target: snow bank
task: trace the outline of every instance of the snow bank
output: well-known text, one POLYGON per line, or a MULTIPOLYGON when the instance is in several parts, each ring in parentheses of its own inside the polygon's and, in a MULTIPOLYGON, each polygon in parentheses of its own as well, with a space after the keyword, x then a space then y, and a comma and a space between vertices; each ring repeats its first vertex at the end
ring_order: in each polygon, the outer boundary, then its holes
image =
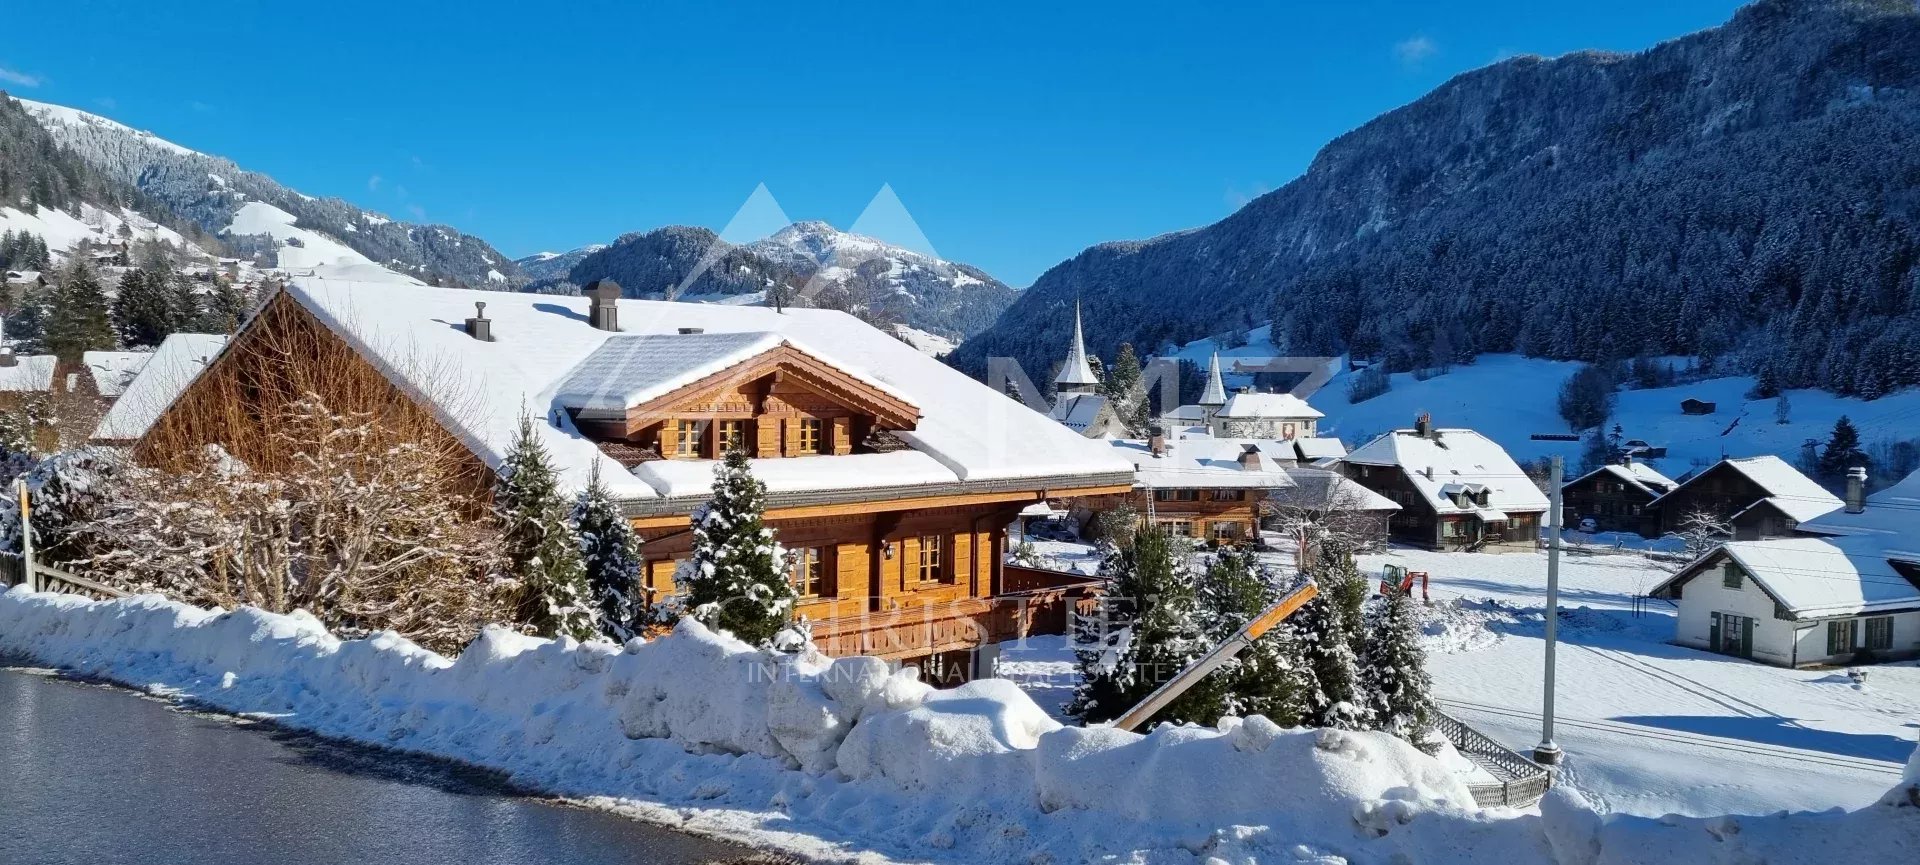
POLYGON ((1166 727, 1144 736, 1103 728, 1063 728, 1009 682, 990 679, 939 692, 876 659, 770 655, 688 621, 662 639, 615 644, 541 640, 491 628, 451 661, 389 633, 340 641, 310 615, 197 609, 150 595, 101 603, 16 589, 0 596, 0 652, 328 735, 451 758, 505 771, 520 784, 678 826, 824 859, 882 856, 951 863, 1225 863, 1291 861, 1370 863, 1568 862, 1723 861, 1760 841, 1799 845, 1843 827, 1851 850, 1879 843, 1920 843, 1920 810, 1889 803, 1858 813, 1664 821, 1601 820, 1573 796, 1557 799, 1538 816, 1478 811, 1456 777, 1439 762, 1382 733, 1282 729, 1263 718, 1232 719, 1217 729, 1166 727), (1712 847, 1708 840, 1744 825, 1739 847, 1712 847))

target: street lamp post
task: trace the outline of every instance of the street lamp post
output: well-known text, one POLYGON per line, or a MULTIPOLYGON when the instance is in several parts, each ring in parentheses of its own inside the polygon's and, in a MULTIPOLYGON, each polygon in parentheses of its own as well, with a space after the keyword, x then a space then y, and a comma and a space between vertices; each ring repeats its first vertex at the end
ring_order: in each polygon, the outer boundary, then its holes
POLYGON ((1552 458, 1550 480, 1550 508, 1548 535, 1547 592, 1545 624, 1544 685, 1543 691, 1542 738, 1533 753, 1535 761, 1545 766, 1557 766, 1563 758, 1563 752, 1554 739, 1556 653, 1558 602, 1558 583, 1563 515, 1562 495, 1563 473, 1563 458, 1557 455, 1552 458))

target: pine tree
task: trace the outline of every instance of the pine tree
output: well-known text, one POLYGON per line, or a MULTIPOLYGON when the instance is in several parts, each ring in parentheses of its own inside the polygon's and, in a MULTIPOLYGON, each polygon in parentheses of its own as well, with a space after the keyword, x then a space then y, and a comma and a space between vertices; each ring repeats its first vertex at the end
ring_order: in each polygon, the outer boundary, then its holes
POLYGON ((1830 437, 1819 457, 1818 472, 1823 479, 1834 482, 1844 478, 1851 468, 1868 466, 1869 458, 1861 448, 1859 433, 1848 417, 1843 415, 1837 420, 1830 437))
POLYGON ((1791 423, 1791 405, 1787 393, 1781 392, 1775 400, 1775 424, 1785 425, 1791 423))
POLYGON ((156 275, 142 268, 126 271, 121 280, 112 307, 112 315, 119 338, 125 346, 156 346, 169 334, 175 331, 173 312, 156 275))
POLYGON ((786 574, 787 556, 764 521, 766 487, 752 475, 746 452, 734 447, 716 469, 711 499, 693 515, 693 552, 676 579, 685 595, 684 606, 702 623, 756 646, 768 647, 791 622, 796 593, 786 574))
POLYGON ((74 362, 86 351, 113 349, 116 343, 105 295, 93 271, 83 262, 75 262, 63 275, 58 289, 53 293, 50 310, 45 324, 44 347, 63 361, 74 362))
POLYGON ((518 620, 536 634, 547 637, 570 636, 583 641, 599 634, 578 541, 568 520, 568 505, 560 489, 558 478, 544 445, 537 438, 531 418, 522 417, 515 442, 502 464, 495 502, 502 525, 504 551, 511 574, 520 581, 515 607, 518 620))
POLYGON ((1395 587, 1379 605, 1376 620, 1366 634, 1363 671, 1363 689, 1373 721, 1379 728, 1416 744, 1426 741, 1434 712, 1430 679, 1425 666, 1425 654, 1420 644, 1421 629, 1416 606, 1408 595, 1395 587))
POLYGON ((623 642, 638 634, 641 626, 640 578, 641 574, 640 541, 605 487, 596 462, 588 482, 575 503, 571 517, 578 540, 587 581, 603 634, 616 641, 623 642))
POLYGON ((1359 659, 1364 649, 1363 635, 1366 582, 1353 563, 1349 551, 1323 548, 1312 570, 1320 593, 1289 619, 1290 645, 1304 691, 1304 722, 1312 726, 1351 729, 1366 728, 1371 714, 1360 687, 1359 659))
POLYGON ((1111 410, 1130 436, 1140 437, 1145 435, 1149 421, 1149 408, 1146 394, 1140 388, 1142 368, 1131 344, 1122 342, 1113 365, 1107 369, 1101 387, 1111 410))
MULTIPOLYGON (((1230 664, 1201 682, 1201 687, 1216 685, 1205 697, 1211 701, 1218 692, 1217 710, 1194 720, 1213 726, 1223 714, 1244 717, 1258 713, 1283 726, 1299 726, 1306 711, 1301 677, 1293 664, 1287 627, 1274 628, 1243 650, 1230 664)), ((1214 554, 1200 582, 1198 592, 1201 615, 1209 642, 1214 645, 1224 642, 1281 598, 1284 594, 1251 549, 1229 547, 1214 554)))
MULTIPOLYGON (((1112 588, 1107 600, 1108 616, 1102 634, 1079 633, 1083 639, 1076 649, 1082 680, 1067 711, 1088 722, 1114 719, 1172 677, 1209 648, 1199 620, 1194 581, 1187 565, 1189 546, 1183 539, 1170 537, 1163 528, 1148 526, 1136 532, 1131 549, 1112 549, 1101 568, 1112 588)), ((1149 721, 1185 721, 1203 719, 1210 713, 1205 693, 1187 692, 1149 721)))

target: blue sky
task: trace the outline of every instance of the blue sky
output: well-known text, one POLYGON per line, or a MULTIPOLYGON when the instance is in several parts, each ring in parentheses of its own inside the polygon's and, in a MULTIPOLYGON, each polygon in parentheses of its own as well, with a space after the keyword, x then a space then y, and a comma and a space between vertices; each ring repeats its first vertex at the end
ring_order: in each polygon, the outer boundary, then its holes
POLYGON ((1634 50, 1724 21, 1738 4, 1729 0, 1626 0, 1578 5, 1492 0, 1326 4, 1138 4, 724 3, 361 2, 276 3, 217 0, 171 3, 68 0, 16 4, 6 13, 12 32, 42 35, 0 43, 0 89, 91 110, 271 175, 308 194, 339 196, 398 217, 445 222, 483 237, 511 255, 566 248, 671 223, 724 227, 761 184, 788 216, 850 226, 887 185, 938 252, 1022 286, 1087 245, 1204 225, 1301 173, 1324 142, 1466 71, 1515 53, 1557 54, 1584 48, 1634 50))

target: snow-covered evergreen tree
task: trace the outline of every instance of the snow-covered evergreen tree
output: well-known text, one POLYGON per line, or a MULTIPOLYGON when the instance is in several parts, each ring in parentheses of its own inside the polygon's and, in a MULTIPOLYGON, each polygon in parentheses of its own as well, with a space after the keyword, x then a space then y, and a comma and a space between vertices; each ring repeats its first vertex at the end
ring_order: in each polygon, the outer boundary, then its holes
POLYGON ((748 455, 738 448, 729 450, 723 462, 716 467, 711 499, 693 515, 693 552, 675 578, 684 596, 683 605, 698 621, 757 646, 768 646, 792 621, 795 591, 787 576, 787 554, 776 541, 773 530, 764 524, 765 488, 751 473, 748 455))
MULTIPOLYGON (((1171 678, 1210 647, 1202 627, 1193 577, 1187 564, 1190 544, 1150 525, 1136 532, 1131 548, 1111 550, 1101 568, 1112 584, 1101 634, 1081 630, 1075 652, 1083 679, 1067 711, 1087 722, 1114 719, 1171 678)), ((1211 705, 1204 692, 1190 691, 1159 712, 1150 722, 1199 720, 1209 715, 1211 705)), ((1216 708, 1220 699, 1217 695, 1210 703, 1216 708)))
POLYGON ((570 636, 584 641, 600 633, 581 558, 579 542, 568 519, 568 506, 546 449, 535 434, 532 418, 522 417, 516 440, 501 466, 495 504, 502 524, 504 550, 510 572, 519 582, 516 610, 518 620, 536 634, 549 637, 570 636))
POLYGON ((1305 691, 1303 721, 1310 726, 1365 729, 1371 715, 1360 686, 1359 659, 1364 648, 1361 637, 1364 620, 1365 581, 1346 550, 1323 548, 1311 570, 1320 590, 1318 596, 1289 619, 1289 645, 1305 691))
POLYGON ((85 351, 113 349, 116 341, 104 291, 92 269, 84 261, 76 261, 62 274, 59 286, 53 293, 44 328, 43 344, 46 350, 65 361, 77 361, 85 351))
POLYGON ((1366 635, 1364 664, 1362 674, 1365 697, 1375 726, 1418 745, 1426 740, 1434 711, 1430 679, 1425 666, 1425 654, 1420 644, 1420 625, 1415 604, 1407 594, 1396 588, 1376 605, 1376 614, 1366 635))
POLYGON ((586 486, 575 502, 572 514, 574 530, 579 540, 582 561, 602 632, 611 639, 622 642, 636 635, 642 627, 640 540, 604 486, 597 462, 586 486))
MULTIPOLYGON (((1218 694, 1217 712, 1210 718, 1193 719, 1211 726, 1223 715, 1248 716, 1258 713, 1283 726, 1299 726, 1306 712, 1304 683, 1293 662, 1289 629, 1278 626, 1243 650, 1234 660, 1201 683, 1207 700, 1218 694)), ((1213 646, 1225 641, 1286 594, 1251 549, 1228 547, 1213 554, 1198 585, 1199 604, 1207 638, 1213 646)))

